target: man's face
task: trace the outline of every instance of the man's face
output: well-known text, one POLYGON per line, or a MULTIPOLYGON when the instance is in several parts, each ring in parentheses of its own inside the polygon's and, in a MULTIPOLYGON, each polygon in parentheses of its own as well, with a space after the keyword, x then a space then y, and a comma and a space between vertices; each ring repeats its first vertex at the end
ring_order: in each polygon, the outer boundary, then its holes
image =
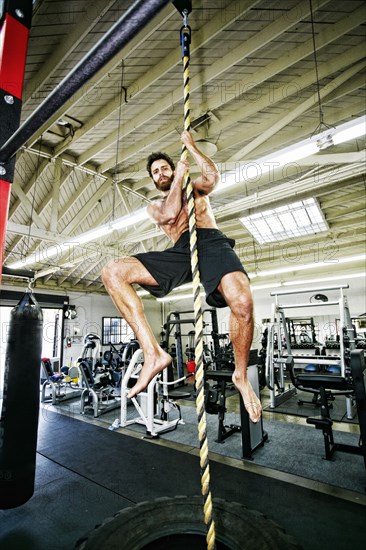
POLYGON ((156 187, 160 191, 168 191, 174 178, 174 173, 169 164, 166 160, 162 159, 158 159, 152 163, 151 167, 151 171, 152 177, 156 187))

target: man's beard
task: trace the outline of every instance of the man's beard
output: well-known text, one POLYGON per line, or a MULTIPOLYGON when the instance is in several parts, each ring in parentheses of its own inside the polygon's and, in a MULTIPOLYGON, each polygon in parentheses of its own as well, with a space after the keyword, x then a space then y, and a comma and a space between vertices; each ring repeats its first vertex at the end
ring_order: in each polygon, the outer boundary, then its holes
POLYGON ((163 176, 159 181, 155 183, 156 188, 160 191, 166 191, 170 190, 171 185, 174 179, 174 175, 169 176, 171 177, 167 177, 163 176))

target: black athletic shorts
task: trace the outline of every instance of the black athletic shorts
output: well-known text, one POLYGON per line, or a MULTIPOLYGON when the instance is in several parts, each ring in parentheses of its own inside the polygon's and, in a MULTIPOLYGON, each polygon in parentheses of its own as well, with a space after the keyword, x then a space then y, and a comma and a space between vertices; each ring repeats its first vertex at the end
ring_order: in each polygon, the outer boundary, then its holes
MULTIPOLYGON (((227 237, 217 229, 204 229, 197 229, 197 241, 200 273, 201 281, 206 293, 206 302, 213 307, 227 307, 226 301, 217 288, 222 278, 225 274, 238 271, 246 273, 238 257, 234 251, 235 241, 227 237)), ((140 285, 152 295, 159 298, 165 296, 178 286, 192 281, 190 257, 189 232, 185 231, 174 246, 163 251, 154 251, 134 255, 146 268, 160 286, 140 285)))

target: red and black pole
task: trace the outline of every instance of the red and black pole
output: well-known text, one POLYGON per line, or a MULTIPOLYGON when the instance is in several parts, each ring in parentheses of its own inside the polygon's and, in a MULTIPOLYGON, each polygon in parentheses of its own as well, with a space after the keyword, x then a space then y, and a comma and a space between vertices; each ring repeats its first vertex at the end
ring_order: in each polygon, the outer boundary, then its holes
MULTIPOLYGON (((27 292, 17 306, 12 310, 6 351, 3 396, 0 412, 0 509, 12 508, 24 504, 32 495, 34 491, 36 452, 39 406, 39 378, 42 341, 42 311, 33 296, 27 292)), ((10 138, 19 127, 21 113, 23 84, 27 49, 32 13, 32 0, 7 0, 1 3, 0 24, 0 147, 10 138)), ((0 164, 0 258, 2 267, 11 185, 14 177, 15 155, 0 164)), ((0 281, 2 272, 0 267, 0 281)))
MULTIPOLYGON (((21 113, 23 84, 27 49, 32 13, 32 0, 6 0, 2 4, 2 12, 0 16, 0 119, 1 123, 0 142, 0 147, 10 138, 19 127, 21 113)), ((0 265, 3 266, 5 236, 9 205, 11 184, 14 176, 15 156, 8 161, 0 164, 0 265)), ((1 281, 1 268, 0 270, 0 283, 1 281)))

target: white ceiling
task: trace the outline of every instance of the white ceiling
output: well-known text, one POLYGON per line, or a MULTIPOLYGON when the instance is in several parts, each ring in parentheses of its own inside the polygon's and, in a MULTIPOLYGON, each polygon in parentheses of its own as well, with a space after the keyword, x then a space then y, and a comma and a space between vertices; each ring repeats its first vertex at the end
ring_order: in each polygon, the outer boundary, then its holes
MULTIPOLYGON (((157 194, 145 170, 145 159, 151 151, 164 150, 178 160, 181 149, 179 136, 183 126, 183 83, 179 34, 183 19, 169 2, 127 46, 74 95, 18 152, 5 247, 6 266, 37 251, 40 260, 28 266, 37 272, 37 288, 103 292, 100 270, 108 259, 138 251, 167 248, 168 242, 162 231, 147 221, 48 259, 46 249, 146 206, 157 194), (57 123, 62 118, 68 126, 57 123)), ((193 0, 193 10, 188 19, 192 30, 190 74, 191 116, 196 138, 208 138, 219 149, 214 157, 223 173, 310 137, 319 127, 320 119, 309 0, 193 0)), ((269 282, 339 275, 345 280, 348 274, 364 272, 365 262, 340 263, 343 258, 365 253, 365 136, 327 149, 290 166, 245 181, 211 196, 220 229, 237 240, 237 250, 248 272, 262 274, 253 278, 253 282, 269 282), (259 246, 239 221, 240 216, 313 196, 318 200, 330 230, 311 237, 259 246), (288 267, 291 273, 263 276, 264 271, 288 267), (318 263, 316 268, 302 272, 300 265, 318 263)), ((40 0, 35 3, 25 74, 22 120, 26 120, 34 110, 132 4, 126 1, 40 0)), ((325 124, 333 127, 360 117, 365 111, 365 34, 366 6, 364 0, 312 0, 320 97, 325 124)), ((17 280, 5 276, 3 281, 14 285, 17 280)))

